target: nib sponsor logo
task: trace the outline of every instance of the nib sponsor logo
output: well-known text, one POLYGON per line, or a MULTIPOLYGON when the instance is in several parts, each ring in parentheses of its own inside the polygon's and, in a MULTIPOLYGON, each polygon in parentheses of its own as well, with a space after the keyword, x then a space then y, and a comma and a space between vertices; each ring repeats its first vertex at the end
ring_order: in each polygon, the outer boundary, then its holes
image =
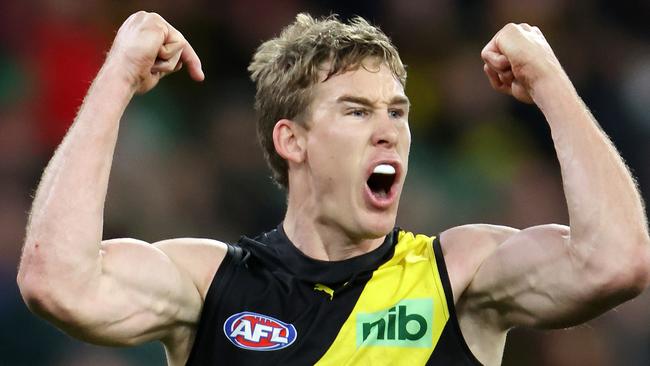
POLYGON ((433 303, 431 299, 408 299, 400 302, 388 309, 372 313, 358 313, 356 320, 356 342, 358 347, 375 346, 414 347, 432 347, 432 341, 433 303))
POLYGON ((252 312, 241 312, 232 315, 224 322, 224 331, 227 338, 236 346, 245 349, 259 351, 270 351, 282 349, 288 347, 295 341, 297 334, 295 327, 291 324, 285 323, 277 319, 265 315, 252 312))

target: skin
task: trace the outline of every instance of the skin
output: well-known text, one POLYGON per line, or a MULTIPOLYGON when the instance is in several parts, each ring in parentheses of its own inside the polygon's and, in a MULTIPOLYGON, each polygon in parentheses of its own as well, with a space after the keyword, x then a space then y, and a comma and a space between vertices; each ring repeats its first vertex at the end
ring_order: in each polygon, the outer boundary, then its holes
MULTIPOLYGON (((180 33, 156 14, 141 12, 132 15, 121 27, 105 63, 94 82, 73 125, 44 172, 32 208, 17 280, 28 307, 70 334, 90 342, 109 345, 133 345, 156 339, 163 341, 170 365, 183 365, 187 360, 202 306, 210 281, 225 255, 225 245, 215 240, 187 238, 173 239, 151 244, 133 239, 102 240, 103 208, 120 118, 134 94, 148 92, 165 75, 186 66, 192 79, 200 81, 204 78, 197 55, 180 33)), ((534 26, 508 24, 482 50, 486 74, 493 88, 524 102, 534 102, 547 118, 561 167, 571 226, 547 225, 520 230, 499 226, 479 224, 451 228, 440 235, 463 333, 473 353, 486 365, 500 364, 507 331, 514 326, 561 327, 583 322, 638 294, 650 284, 650 242, 640 196, 621 158, 581 101, 542 34, 534 26)), ((375 249, 393 227, 403 180, 407 170, 410 135, 407 122, 409 106, 401 86, 384 66, 369 58, 362 67, 333 77, 317 85, 306 128, 291 120, 279 120, 272 134, 277 152, 288 161, 290 186, 284 230, 305 254, 318 259, 335 260, 353 257, 375 249), (367 199, 363 189, 369 168, 382 159, 387 159, 401 167, 395 200, 379 208, 367 199)))
POLYGON ((276 149, 289 163, 289 184, 288 207, 284 222, 284 226, 288 236, 306 255, 325 260, 339 260, 362 254, 379 246, 387 233, 394 227, 400 194, 395 196, 392 204, 387 207, 376 207, 368 202, 364 194, 369 171, 380 161, 395 164, 401 172, 397 185, 399 193, 406 174, 411 137, 408 125, 408 101, 401 85, 386 66, 375 60, 368 60, 364 67, 334 77, 316 85, 307 128, 302 128, 298 123, 283 119, 275 125, 274 138, 276 149), (336 246, 326 245, 335 242, 336 246))

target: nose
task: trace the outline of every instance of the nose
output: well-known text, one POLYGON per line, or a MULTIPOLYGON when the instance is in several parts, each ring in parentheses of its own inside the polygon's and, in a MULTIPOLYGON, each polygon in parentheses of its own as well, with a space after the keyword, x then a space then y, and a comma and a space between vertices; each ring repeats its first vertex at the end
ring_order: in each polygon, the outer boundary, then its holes
POLYGON ((373 130, 372 141, 373 145, 378 146, 382 146, 388 148, 392 148, 397 144, 399 132, 395 120, 391 119, 387 114, 386 116, 380 117, 376 122, 376 127, 374 131, 373 130))

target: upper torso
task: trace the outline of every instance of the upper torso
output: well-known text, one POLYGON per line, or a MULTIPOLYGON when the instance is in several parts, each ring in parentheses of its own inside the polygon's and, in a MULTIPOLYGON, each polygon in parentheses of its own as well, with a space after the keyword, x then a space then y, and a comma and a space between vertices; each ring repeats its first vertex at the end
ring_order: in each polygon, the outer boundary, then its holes
MULTIPOLYGON (((436 364, 450 364, 449 360, 440 361, 440 355, 458 353, 466 364, 472 364, 472 358, 461 337, 448 335, 456 323, 454 317, 454 294, 461 293, 467 281, 454 281, 454 277, 464 279, 467 275, 451 273, 450 287, 441 253, 451 254, 449 242, 435 254, 432 238, 395 231, 396 243, 386 243, 372 253, 340 262, 322 262, 305 257, 287 240, 280 252, 273 253, 251 240, 242 246, 255 255, 246 261, 247 269, 227 270, 237 267, 224 260, 207 295, 197 337, 182 337, 168 345, 169 355, 178 360, 186 359, 192 343, 196 342, 189 364, 203 364, 207 361, 197 359, 204 342, 216 342, 221 349, 215 351, 218 362, 227 362, 228 357, 235 357, 233 362, 250 363, 258 356, 267 363, 275 357, 280 363, 309 364, 323 364, 352 362, 353 364, 368 363, 373 359, 385 360, 389 357, 414 357, 408 364, 423 364, 430 360, 436 364), (260 344, 246 344, 246 336, 260 341, 267 332, 273 339, 273 329, 263 327, 254 334, 254 329, 247 325, 240 325, 255 319, 271 324, 276 320, 285 325, 290 324, 296 330, 292 345, 272 352, 246 350, 240 346, 255 348, 260 344), (423 338, 427 341, 409 339, 420 335, 418 317, 413 311, 423 311, 427 318, 428 309, 432 309, 432 322, 423 338), (408 322, 409 331, 399 328, 408 322), (383 334, 378 336, 381 325, 385 327, 383 334), (211 328, 214 335, 208 336, 206 330, 211 328), (278 263, 279 254, 284 261, 278 263)), ((504 334, 492 334, 480 325, 480 317, 466 316, 461 302, 459 314, 461 327, 470 347, 485 364, 498 364, 505 339, 504 334)), ((276 237, 262 237, 261 241, 277 241, 284 236, 276 230, 276 237)), ((278 331, 274 338, 283 342, 287 331, 278 331)), ((449 270, 458 272, 459 265, 452 263, 449 270)), ((183 364, 183 361, 170 361, 170 364, 183 364)), ((455 237, 448 235, 450 243, 455 237)))

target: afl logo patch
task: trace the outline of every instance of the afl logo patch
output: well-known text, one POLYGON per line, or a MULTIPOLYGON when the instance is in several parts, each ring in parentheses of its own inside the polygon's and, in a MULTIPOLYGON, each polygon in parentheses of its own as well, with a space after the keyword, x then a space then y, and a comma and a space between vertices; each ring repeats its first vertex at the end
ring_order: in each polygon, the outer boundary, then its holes
POLYGON ((295 327, 291 324, 285 323, 272 317, 261 314, 246 311, 231 315, 224 323, 224 332, 227 338, 237 347, 250 350, 261 351, 270 351, 279 350, 290 346, 297 339, 297 333, 295 327))

